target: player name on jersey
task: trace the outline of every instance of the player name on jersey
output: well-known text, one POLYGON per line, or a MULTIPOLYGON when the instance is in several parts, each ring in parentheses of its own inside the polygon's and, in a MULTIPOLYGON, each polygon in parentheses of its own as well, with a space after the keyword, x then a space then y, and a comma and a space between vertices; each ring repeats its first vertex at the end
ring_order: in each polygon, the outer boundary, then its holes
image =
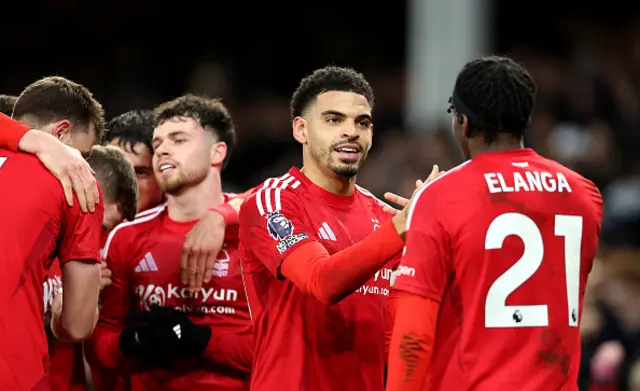
POLYGON ((511 173, 485 173, 484 176, 490 193, 513 192, 573 192, 566 178, 562 173, 558 172, 553 173, 549 172, 527 171, 520 172, 516 171, 511 173))

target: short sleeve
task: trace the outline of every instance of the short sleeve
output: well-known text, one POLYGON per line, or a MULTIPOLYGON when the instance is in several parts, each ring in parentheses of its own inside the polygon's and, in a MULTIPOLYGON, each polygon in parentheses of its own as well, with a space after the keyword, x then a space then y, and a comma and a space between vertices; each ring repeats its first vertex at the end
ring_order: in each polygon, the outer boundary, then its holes
POLYGON ((102 222, 104 214, 104 203, 100 189, 100 200, 93 213, 83 213, 79 206, 76 198, 73 207, 67 207, 65 217, 63 234, 58 246, 57 253, 61 268, 70 260, 91 260, 100 261, 100 250, 101 244, 102 222))
POLYGON ((246 199, 240 211, 240 240, 245 252, 257 259, 269 269, 274 276, 279 276, 278 271, 283 260, 298 247, 312 240, 309 235, 311 231, 301 218, 304 213, 299 198, 290 192, 282 192, 277 189, 261 189, 246 199))
POLYGON ((406 243, 400 265, 396 271, 395 281, 393 287, 398 290, 413 293, 440 302, 448 282, 448 278, 451 262, 450 240, 443 224, 443 220, 439 216, 443 215, 442 207, 437 206, 436 190, 426 186, 417 196, 412 207, 409 212, 407 223, 406 243))

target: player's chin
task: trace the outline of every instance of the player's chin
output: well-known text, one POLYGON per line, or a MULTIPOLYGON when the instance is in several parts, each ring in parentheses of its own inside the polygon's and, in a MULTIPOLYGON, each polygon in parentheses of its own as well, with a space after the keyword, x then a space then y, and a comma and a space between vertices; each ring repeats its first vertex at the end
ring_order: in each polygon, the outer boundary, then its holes
POLYGON ((334 167, 333 166, 333 170, 336 174, 346 178, 350 178, 356 176, 359 170, 360 165, 358 161, 351 163, 345 163, 343 162, 334 167))

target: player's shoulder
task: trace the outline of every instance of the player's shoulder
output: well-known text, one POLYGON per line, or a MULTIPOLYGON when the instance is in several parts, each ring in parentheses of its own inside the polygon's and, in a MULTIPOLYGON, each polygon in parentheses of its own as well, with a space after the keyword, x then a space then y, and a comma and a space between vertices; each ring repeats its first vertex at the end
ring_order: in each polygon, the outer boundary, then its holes
POLYGON ((555 172, 557 176, 562 176, 562 179, 567 181, 571 192, 575 193, 578 192, 584 194, 585 196, 598 203, 602 204, 602 197, 598 188, 593 182, 579 173, 564 165, 557 161, 537 155, 538 160, 547 166, 548 171, 555 172))
POLYGON ((4 148, 0 148, 0 162, 1 174, 6 178, 16 177, 18 179, 22 180, 25 178, 29 178, 30 183, 41 187, 52 186, 58 186, 58 181, 52 173, 44 167, 38 158, 34 155, 21 152, 15 152, 4 148))
POLYGON ((264 215, 284 209, 289 209, 295 207, 306 189, 306 184, 294 172, 290 171, 281 176, 269 178, 251 190, 251 194, 246 197, 240 212, 242 214, 243 210, 248 213, 257 213, 264 215))
POLYGON ((358 194, 363 200, 366 205, 368 205, 370 209, 376 213, 384 213, 382 209, 386 206, 390 206, 382 200, 377 197, 371 192, 365 188, 359 185, 356 185, 355 188, 358 194))
POLYGON ((163 215, 166 210, 167 204, 164 203, 158 206, 139 213, 138 213, 133 221, 127 221, 120 224, 113 229, 108 235, 103 249, 102 256, 106 258, 112 248, 116 247, 124 243, 131 243, 135 242, 135 238, 141 235, 145 235, 160 223, 163 215))

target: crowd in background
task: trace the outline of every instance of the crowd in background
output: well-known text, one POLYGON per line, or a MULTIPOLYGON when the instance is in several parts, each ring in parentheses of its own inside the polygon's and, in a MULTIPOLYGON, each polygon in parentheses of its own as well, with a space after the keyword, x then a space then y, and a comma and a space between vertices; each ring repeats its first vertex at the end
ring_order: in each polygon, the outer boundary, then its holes
MULTIPOLYGON (((388 15, 376 16, 384 6, 374 1, 365 15, 377 29, 360 48, 352 41, 335 44, 343 30, 306 40, 282 19, 270 21, 283 29, 278 32, 264 30, 266 35, 287 44, 267 46, 252 38, 224 40, 227 27, 209 28, 203 15, 193 23, 191 34, 206 37, 197 43, 182 39, 172 44, 173 33, 155 23, 169 7, 146 8, 146 2, 127 3, 130 13, 111 12, 121 1, 99 11, 100 17, 88 20, 73 1, 59 1, 33 16, 35 21, 49 27, 60 13, 79 16, 75 24, 57 26, 50 36, 40 37, 37 32, 22 30, 24 42, 37 42, 41 59, 52 53, 72 53, 56 61, 52 72, 45 61, 23 64, 3 65, 0 77, 0 93, 17 94, 23 87, 43 75, 55 72, 89 86, 106 108, 107 119, 132 109, 145 109, 185 91, 222 97, 234 116, 238 131, 238 145, 223 179, 228 192, 248 188, 301 162, 300 149, 292 138, 288 102, 296 80, 318 66, 326 65, 321 53, 332 50, 332 63, 353 66, 365 73, 376 93, 374 147, 358 179, 360 184, 380 196, 385 190, 410 195, 417 179, 426 177, 433 163, 446 170, 462 162, 447 127, 426 130, 419 136, 402 127, 406 83, 402 57, 402 45, 388 44, 404 34, 382 23, 388 15), (127 35, 147 28, 158 34, 157 38, 124 39, 111 37, 104 22, 112 17, 127 35), (82 33, 69 49, 52 44, 59 38, 80 33, 84 28, 104 32, 93 39, 82 33), (82 57, 74 47, 101 45, 103 40, 108 43, 82 57), (230 55, 224 56, 202 43, 207 41, 230 55), (378 46, 387 51, 383 56, 370 50, 378 46), (233 52, 233 47, 243 47, 242 53, 233 52), (363 56, 354 56, 353 51, 361 51, 363 56)), ((582 389, 592 382, 591 390, 640 390, 640 258, 640 155, 635 154, 640 144, 640 24, 632 22, 616 23, 579 22, 566 18, 552 29, 557 36, 544 35, 545 45, 510 44, 502 50, 521 62, 532 72, 539 90, 527 143, 542 155, 560 161, 594 181, 604 194, 605 206, 601 251, 593 270, 584 305, 582 389), (617 383, 619 388, 606 388, 617 383)), ((23 55, 32 54, 21 42, 6 42, 7 48, 23 55)), ((253 37, 269 24, 265 21, 251 26, 237 25, 237 29, 247 28, 253 37)), ((390 10, 391 15, 404 13, 404 8, 390 10)), ((443 96, 443 112, 447 107, 447 96, 443 96)), ((278 14, 278 5, 267 11, 278 14)), ((300 26, 307 32, 314 27, 300 26)))

